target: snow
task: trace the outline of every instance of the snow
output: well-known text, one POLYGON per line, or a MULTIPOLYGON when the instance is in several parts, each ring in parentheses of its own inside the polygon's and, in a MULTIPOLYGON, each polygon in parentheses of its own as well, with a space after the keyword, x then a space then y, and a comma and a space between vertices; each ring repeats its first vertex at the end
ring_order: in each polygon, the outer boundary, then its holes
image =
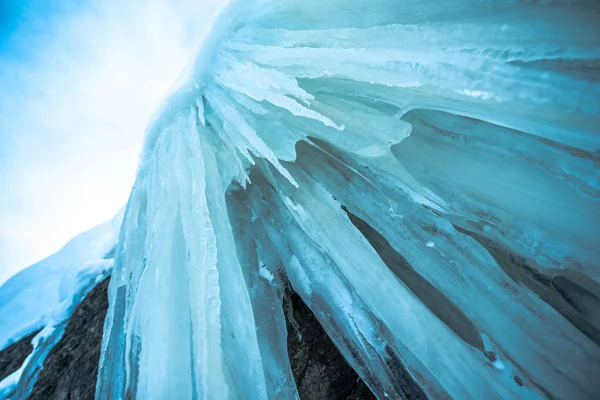
POLYGON ((273 284, 274 278, 274 276, 265 265, 264 263, 260 262, 259 265, 259 271, 258 269, 259 276, 270 284, 273 284))
POLYGON ((112 219, 75 237, 56 253, 18 273, 0 287, 0 350, 24 336, 39 329, 47 324, 51 314, 57 310, 62 303, 75 293, 91 279, 103 274, 108 268, 109 261, 103 259, 116 245, 122 216, 122 212, 112 219))

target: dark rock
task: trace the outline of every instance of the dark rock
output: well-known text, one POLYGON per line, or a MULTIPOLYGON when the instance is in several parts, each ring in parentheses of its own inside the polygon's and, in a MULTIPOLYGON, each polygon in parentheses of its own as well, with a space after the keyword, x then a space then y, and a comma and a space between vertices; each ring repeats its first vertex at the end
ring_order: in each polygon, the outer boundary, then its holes
POLYGON ((33 349, 31 342, 34 337, 38 332, 34 332, 28 336, 10 345, 0 352, 0 381, 19 369, 27 357, 33 349))
POLYGON ((107 290, 110 279, 106 279, 95 287, 75 310, 62 338, 50 352, 31 394, 28 399, 35 400, 68 399, 72 400, 81 399, 93 399, 95 394, 96 381, 102 338, 104 321, 108 305, 107 290))
POLYGON ((284 302, 288 334, 288 349, 292 370, 301 399, 333 399, 337 400, 348 399, 356 400, 361 399, 375 399, 368 388, 355 372, 347 363, 325 332, 314 315, 297 294, 289 290, 284 302))

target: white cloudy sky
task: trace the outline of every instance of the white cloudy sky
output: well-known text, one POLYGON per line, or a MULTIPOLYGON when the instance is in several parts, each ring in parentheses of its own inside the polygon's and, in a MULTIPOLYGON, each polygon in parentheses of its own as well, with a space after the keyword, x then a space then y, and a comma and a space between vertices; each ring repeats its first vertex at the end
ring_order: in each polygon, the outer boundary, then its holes
POLYGON ((0 0, 0 284, 17 271, 56 251, 73 236, 110 218, 125 204, 134 176, 145 125, 155 109, 192 56, 204 29, 203 23, 214 9, 215 0, 55 0, 0 0))

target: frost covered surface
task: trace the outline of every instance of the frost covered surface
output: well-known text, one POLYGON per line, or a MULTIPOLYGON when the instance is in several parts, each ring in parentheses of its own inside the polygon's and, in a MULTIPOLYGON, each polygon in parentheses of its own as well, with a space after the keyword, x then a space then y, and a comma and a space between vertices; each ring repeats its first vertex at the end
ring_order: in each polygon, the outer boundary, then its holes
POLYGON ((591 398, 600 396, 600 328, 599 161, 600 53, 599 10, 594 1, 403 1, 399 0, 263 1, 232 1, 215 21, 190 71, 189 82, 169 98, 148 131, 142 162, 126 209, 110 292, 97 391, 98 398, 293 398, 298 397, 288 361, 281 297, 287 281, 316 315, 340 351, 378 398, 404 398, 407 375, 431 398, 591 398))
POLYGON ((117 244, 120 226, 123 213, 121 212, 113 219, 77 236, 66 244, 61 250, 45 259, 25 269, 10 279, 0 287, 0 350, 34 331, 40 330, 32 342, 34 348, 32 353, 25 361, 21 368, 0 382, 0 397, 17 399, 25 398, 33 386, 47 354, 60 339, 73 310, 96 284, 109 275, 115 262, 111 252, 117 244))

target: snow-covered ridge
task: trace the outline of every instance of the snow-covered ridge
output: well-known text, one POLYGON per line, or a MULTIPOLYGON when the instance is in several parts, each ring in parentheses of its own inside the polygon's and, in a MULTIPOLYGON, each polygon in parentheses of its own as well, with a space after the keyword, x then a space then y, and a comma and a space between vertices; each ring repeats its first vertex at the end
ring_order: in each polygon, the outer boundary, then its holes
POLYGON ((40 331, 33 339, 34 350, 24 363, 22 367, 0 383, 0 397, 8 396, 19 384, 20 396, 25 395, 35 382, 36 369, 43 363, 45 357, 54 344, 60 340, 65 326, 73 310, 96 284, 109 275, 114 263, 113 252, 118 242, 118 235, 123 215, 123 209, 112 219, 75 237, 56 253, 18 273, 0 287, 0 350, 35 331, 40 331))

